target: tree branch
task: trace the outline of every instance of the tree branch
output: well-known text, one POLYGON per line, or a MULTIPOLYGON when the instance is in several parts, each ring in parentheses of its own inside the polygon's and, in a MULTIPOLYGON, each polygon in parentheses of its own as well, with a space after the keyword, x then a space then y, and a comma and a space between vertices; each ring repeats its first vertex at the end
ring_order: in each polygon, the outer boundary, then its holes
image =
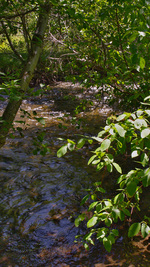
POLYGON ((28 31, 26 27, 25 15, 21 15, 21 17, 20 17, 22 22, 23 32, 24 37, 26 45, 26 47, 29 54, 30 52, 30 45, 29 41, 30 37, 28 31))
POLYGON ((53 35, 50 31, 49 33, 51 36, 52 40, 54 43, 58 43, 62 45, 67 47, 75 53, 73 54, 79 54, 79 53, 70 47, 69 45, 69 48, 66 44, 59 40, 54 36, 53 35))
POLYGON ((3 21, 1 21, 2 27, 7 39, 12 50, 17 57, 24 63, 25 61, 23 58, 18 52, 13 45, 13 44, 7 31, 6 26, 5 26, 3 21))
POLYGON ((23 15, 25 15, 37 10, 37 7, 33 7, 35 8, 22 12, 15 14, 17 13, 11 14, 9 14, 7 13, 8 14, 4 13, 0 14, 0 20, 3 19, 11 19, 22 16, 23 15))

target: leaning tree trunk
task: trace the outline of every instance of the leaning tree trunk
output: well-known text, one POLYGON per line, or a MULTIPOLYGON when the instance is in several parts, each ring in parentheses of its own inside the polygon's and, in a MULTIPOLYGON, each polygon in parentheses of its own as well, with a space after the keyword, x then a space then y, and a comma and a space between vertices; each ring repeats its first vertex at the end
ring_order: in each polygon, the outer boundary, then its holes
POLYGON ((46 0, 44 5, 40 7, 40 11, 38 19, 37 24, 36 30, 34 36, 33 36, 31 45, 32 49, 31 53, 29 56, 21 77, 20 86, 20 92, 19 90, 20 97, 14 98, 10 98, 8 104, 5 109, 1 119, 0 126, 0 148, 5 144, 6 138, 9 131, 15 118, 15 117, 22 102, 23 98, 29 86, 29 84, 33 76, 34 71, 36 67, 41 53, 44 36, 46 29, 47 24, 48 22, 49 14, 51 6, 49 2, 49 0, 46 0))

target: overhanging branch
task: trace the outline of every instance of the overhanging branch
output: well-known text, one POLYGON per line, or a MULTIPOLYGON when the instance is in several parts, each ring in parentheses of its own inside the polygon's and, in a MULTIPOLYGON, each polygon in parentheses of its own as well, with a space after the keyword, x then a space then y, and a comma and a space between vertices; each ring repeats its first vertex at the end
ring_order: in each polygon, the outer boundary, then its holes
POLYGON ((25 15, 37 10, 37 7, 33 7, 35 8, 26 11, 12 14, 4 13, 0 14, 0 20, 5 19, 11 19, 25 15))

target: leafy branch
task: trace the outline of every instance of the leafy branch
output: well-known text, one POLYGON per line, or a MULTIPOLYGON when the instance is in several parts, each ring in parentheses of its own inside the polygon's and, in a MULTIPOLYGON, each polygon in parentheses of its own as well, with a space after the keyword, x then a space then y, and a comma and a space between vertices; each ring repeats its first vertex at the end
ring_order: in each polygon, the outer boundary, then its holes
MULTIPOLYGON (((91 164, 96 167, 99 172, 104 168, 106 168, 108 172, 112 173, 114 167, 117 172, 121 174, 116 182, 119 186, 119 192, 111 199, 107 198, 103 198, 103 194, 105 194, 105 190, 102 186, 102 179, 94 184, 97 189, 91 191, 85 196, 81 202, 81 206, 91 198, 88 212, 92 212, 92 216, 87 217, 86 213, 80 214, 74 221, 77 228, 82 221, 87 220, 87 228, 91 230, 84 236, 82 238, 85 248, 88 248, 90 244, 94 245, 94 239, 92 237, 95 233, 97 239, 102 242, 106 250, 110 252, 113 245, 119 234, 118 230, 111 228, 119 221, 126 221, 129 216, 131 222, 131 216, 134 212, 134 208, 140 210, 140 196, 143 192, 144 187, 150 187, 150 168, 149 164, 150 150, 150 127, 149 122, 150 110, 146 109, 139 109, 132 113, 124 113, 112 119, 108 117, 107 123, 103 130, 99 132, 97 136, 89 138, 87 137, 82 137, 77 143, 68 139, 66 144, 61 147, 57 152, 57 156, 60 157, 66 154, 68 150, 73 151, 82 148, 87 140, 90 144, 94 141, 98 142, 98 147, 92 152, 93 154, 89 160, 87 165, 91 164), (122 174, 122 168, 115 160, 120 154, 124 154, 128 151, 130 154, 131 160, 137 158, 141 168, 136 168, 131 170, 126 174, 122 174)), ((137 235, 140 230, 144 239, 150 232, 149 220, 140 218, 138 213, 141 222, 133 222, 129 228, 127 236, 132 237, 137 235)))

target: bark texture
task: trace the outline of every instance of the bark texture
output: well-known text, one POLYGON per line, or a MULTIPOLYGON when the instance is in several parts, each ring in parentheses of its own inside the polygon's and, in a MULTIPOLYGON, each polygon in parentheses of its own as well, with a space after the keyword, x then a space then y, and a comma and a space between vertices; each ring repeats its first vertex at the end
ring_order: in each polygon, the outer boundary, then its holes
POLYGON ((19 97, 10 98, 7 106, 2 116, 0 124, 0 148, 5 144, 6 138, 15 118, 24 97, 23 97, 27 91, 30 82, 33 76, 34 71, 36 67, 41 53, 44 36, 46 29, 48 21, 50 11, 51 7, 49 1, 45 1, 44 5, 40 6, 39 16, 38 18, 36 30, 31 42, 32 51, 31 52, 25 65, 22 76, 21 76, 19 97))

